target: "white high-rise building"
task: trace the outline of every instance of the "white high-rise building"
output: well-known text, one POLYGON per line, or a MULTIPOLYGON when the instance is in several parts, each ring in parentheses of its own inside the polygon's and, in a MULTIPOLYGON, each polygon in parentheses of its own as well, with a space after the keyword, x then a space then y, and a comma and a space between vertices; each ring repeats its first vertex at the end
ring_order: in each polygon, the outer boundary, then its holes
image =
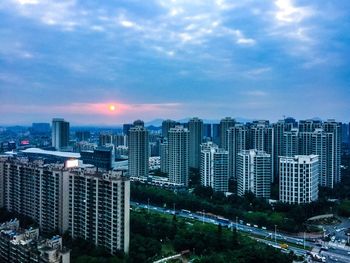
POLYGON ((319 160, 317 155, 299 155, 292 157, 280 157, 280 188, 279 186, 280 193, 280 201, 291 204, 297 204, 310 203, 318 199, 318 191, 319 169, 319 160))
POLYGON ((168 135, 168 142, 169 178, 170 182, 175 183, 182 184, 188 187, 189 165, 189 133, 188 129, 184 128, 181 126, 177 126, 170 129, 168 135))
POLYGON ((148 176, 149 170, 149 134, 146 128, 141 125, 141 120, 133 124, 137 124, 129 130, 128 140, 129 160, 128 158, 129 172, 129 177, 139 177, 148 176))
POLYGON ((197 118, 193 118, 188 121, 189 132, 189 166, 192 168, 199 169, 200 163, 200 153, 201 149, 200 148, 200 144, 202 143, 203 135, 203 122, 201 119, 197 118))
POLYGON ((246 192, 250 192, 254 193, 256 197, 261 198, 270 198, 271 188, 272 167, 271 160, 271 155, 263 151, 254 150, 244 150, 238 153, 237 160, 237 194, 242 197, 246 192))
POLYGON ((212 187, 214 191, 227 192, 228 190, 228 183, 229 179, 228 172, 228 152, 223 149, 217 148, 219 147, 211 142, 208 142, 201 145, 201 167, 200 165, 201 183, 202 185, 212 187))
POLYGON ((242 151, 247 149, 247 144, 246 146, 247 138, 247 128, 242 124, 237 124, 233 127, 229 128, 226 132, 227 150, 228 150, 229 158, 228 163, 229 161, 229 174, 230 178, 237 180, 237 159, 238 153, 242 151))
POLYGON ((69 122, 64 121, 64 119, 60 118, 54 118, 52 121, 52 145, 56 150, 60 150, 69 146, 69 135, 70 131, 69 126, 69 122))

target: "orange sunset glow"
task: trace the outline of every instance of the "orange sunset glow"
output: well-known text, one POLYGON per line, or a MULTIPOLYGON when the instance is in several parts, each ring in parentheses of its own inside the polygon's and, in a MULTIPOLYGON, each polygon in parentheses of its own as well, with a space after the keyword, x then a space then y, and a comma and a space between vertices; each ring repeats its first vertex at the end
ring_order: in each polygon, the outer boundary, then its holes
POLYGON ((112 104, 108 106, 109 110, 109 111, 114 112, 116 110, 116 106, 112 104))

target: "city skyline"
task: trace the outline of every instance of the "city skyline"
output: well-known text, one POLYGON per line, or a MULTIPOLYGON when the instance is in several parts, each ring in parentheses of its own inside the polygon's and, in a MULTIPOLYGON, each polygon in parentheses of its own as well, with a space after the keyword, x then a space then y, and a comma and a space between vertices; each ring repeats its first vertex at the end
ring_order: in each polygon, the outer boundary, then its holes
POLYGON ((1 119, 0 124, 29 124, 36 121, 49 121, 52 116, 61 116, 78 125, 104 125, 113 123, 118 124, 140 118, 147 120, 159 118, 179 119, 194 116, 207 119, 220 119, 226 116, 239 117, 250 119, 268 119, 276 121, 285 115, 301 119, 317 117, 324 119, 333 118, 339 121, 348 121, 350 109, 348 88, 349 78, 349 49, 348 40, 350 3, 331 0, 321 2, 280 0, 268 2, 252 1, 242 1, 233 4, 229 1, 146 1, 119 1, 115 3, 100 3, 93 1, 5 0, 0 2, 0 94, 3 100, 0 106, 1 119))

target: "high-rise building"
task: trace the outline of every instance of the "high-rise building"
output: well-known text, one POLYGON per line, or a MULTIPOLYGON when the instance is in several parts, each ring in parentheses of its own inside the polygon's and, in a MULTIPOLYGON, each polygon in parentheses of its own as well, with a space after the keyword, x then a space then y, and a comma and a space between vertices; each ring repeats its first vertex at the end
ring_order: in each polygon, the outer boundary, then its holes
POLYGON ((333 177, 332 160, 330 159, 332 155, 333 143, 333 133, 325 133, 323 129, 317 127, 314 132, 305 134, 312 134, 311 141, 312 146, 311 153, 318 156, 319 163, 318 168, 319 166, 319 180, 318 182, 320 186, 329 187, 333 188, 333 177))
MULTIPOLYGON (((311 155, 313 152, 313 144, 312 139, 313 141, 313 135, 315 130, 311 132, 300 132, 299 130, 299 155, 311 155)), ((317 129, 319 129, 318 127, 317 129)))
MULTIPOLYGON (((271 156, 271 166, 272 172, 274 175, 274 163, 275 159, 274 154, 274 127, 270 126, 268 121, 264 120, 259 120, 261 121, 256 121, 250 126, 249 130, 250 130, 248 138, 248 148, 251 149, 255 149, 259 151, 264 151, 271 156)), ((274 179, 272 176, 271 180, 274 181, 274 179)))
POLYGON ((68 200, 67 193, 69 192, 68 179, 68 170, 55 165, 45 165, 41 162, 37 161, 30 162, 24 159, 10 158, 4 158, 0 160, 3 169, 0 173, 0 178, 3 177, 4 182, 4 206, 6 210, 27 216, 36 221, 40 228, 45 233, 50 233, 58 230, 62 235, 68 228, 68 217, 66 213, 68 210, 68 200))
POLYGON ((114 254, 121 250, 127 253, 129 249, 129 234, 130 180, 122 175, 121 171, 117 171, 101 174, 93 172, 76 170, 69 173, 69 227, 68 232, 72 238, 82 238, 91 242, 98 246, 103 246, 109 253, 114 254))
POLYGON ((224 192, 228 192, 228 183, 229 179, 228 172, 228 152, 223 149, 221 149, 216 145, 211 142, 208 142, 201 145, 201 166, 200 164, 201 183, 202 185, 212 187, 214 191, 224 192))
POLYGON ((246 192, 250 192, 254 193, 256 197, 261 198, 270 198, 271 188, 272 167, 271 162, 271 156, 264 151, 260 151, 253 149, 255 150, 244 150, 238 153, 237 160, 237 194, 242 197, 246 192))
POLYGON ((170 182, 175 183, 182 184, 188 187, 189 165, 189 133, 188 129, 184 128, 181 126, 177 126, 169 130, 168 137, 168 160, 169 178, 170 182))
POLYGON ((60 118, 54 118, 52 121, 52 145, 56 150, 60 150, 67 147, 69 144, 69 133, 70 131, 69 126, 69 122, 64 121, 64 119, 60 118))
POLYGON ((295 120, 292 118, 288 118, 283 120, 279 120, 278 122, 273 124, 274 134, 274 179, 278 179, 279 163, 279 156, 283 156, 284 154, 284 144, 285 140, 284 135, 285 132, 289 132, 296 124, 295 120))
POLYGON ((81 151, 80 156, 81 154, 81 160, 82 160, 84 164, 90 164, 94 165, 97 169, 106 170, 110 170, 114 168, 115 158, 115 148, 113 144, 108 144, 110 145, 102 146, 98 147, 91 151, 92 150, 85 150, 81 151))
POLYGON ((340 151, 341 145, 339 132, 341 132, 340 125, 335 122, 330 122, 319 125, 319 121, 315 124, 309 120, 308 127, 303 129, 310 130, 305 132, 299 132, 299 155, 309 155, 313 154, 319 156, 319 185, 327 187, 333 188, 336 183, 339 183, 341 178, 340 173, 340 151))
POLYGON ((133 123, 133 127, 138 127, 136 126, 144 127, 144 121, 140 120, 135 120, 133 123))
POLYGON ((76 131, 75 134, 76 138, 78 142, 84 141, 88 141, 89 140, 91 136, 90 131, 76 131))
POLYGON ((203 135, 203 122, 201 119, 197 118, 194 118, 190 119, 188 124, 189 128, 189 166, 193 168, 199 169, 200 163, 200 144, 202 143, 203 135))
POLYGON ((284 137, 284 141, 283 145, 284 145, 283 149, 282 156, 294 156, 299 154, 299 133, 297 128, 293 128, 289 131, 285 131, 283 135, 284 137))
POLYGON ((300 120, 299 123, 299 132, 311 132, 315 131, 316 128, 321 128, 322 126, 322 121, 318 120, 300 120))
POLYGON ((177 122, 173 120, 167 119, 162 122, 162 135, 165 139, 166 138, 168 137, 168 133, 170 129, 175 127, 177 123, 177 122))
POLYGON ((330 153, 328 153, 332 155, 328 158, 332 164, 333 168, 332 174, 333 172, 333 184, 336 184, 341 182, 341 172, 340 168, 341 162, 342 137, 342 124, 341 122, 337 122, 334 120, 327 120, 327 121, 323 123, 323 128, 326 133, 332 133, 333 135, 333 144, 334 150, 330 153))
POLYGON ((319 161, 317 155, 298 155, 293 157, 281 157, 280 160, 280 201, 291 204, 299 204, 310 203, 317 200, 318 196, 319 161))
POLYGON ((113 135, 109 133, 102 133, 100 134, 99 135, 99 146, 104 146, 108 144, 111 144, 113 141, 113 135))
POLYGON ((40 161, 34 161, 30 162, 24 158, 9 157, 0 159, 3 168, 0 172, 0 178, 4 177, 4 207, 9 211, 28 216, 36 222, 44 233, 60 232, 62 234, 68 232, 72 238, 81 238, 89 240, 96 245, 105 247, 109 252, 113 254, 120 250, 128 253, 129 243, 129 221, 130 179, 124 176, 122 171, 110 171, 102 173, 97 171, 95 167, 78 167, 69 160, 64 164, 44 164, 40 161))
POLYGON ((128 141, 129 157, 129 162, 128 160, 129 168, 129 176, 133 177, 137 177, 148 176, 149 170, 149 134, 146 128, 141 125, 132 127, 129 131, 128 141))
POLYGON ((227 141, 226 132, 229 128, 234 127, 235 123, 236 123, 235 120, 230 117, 226 117, 220 121, 220 148, 224 148, 222 149, 228 150, 227 141))
POLYGON ((112 140, 112 142, 116 147, 121 146, 128 146, 127 143, 127 135, 119 134, 115 134, 117 135, 113 135, 112 140))
POLYGON ((167 137, 165 137, 160 144, 160 160, 161 172, 169 174, 169 161, 168 144, 167 137))
POLYGON ((242 124, 237 124, 233 127, 229 128, 226 132, 227 149, 228 151, 229 157, 228 161, 229 163, 229 177, 234 179, 237 180, 237 157, 238 153, 242 151, 247 149, 247 128, 242 124))
POLYGON ((342 126, 342 143, 344 144, 348 144, 349 140, 349 127, 347 123, 343 123, 342 126))

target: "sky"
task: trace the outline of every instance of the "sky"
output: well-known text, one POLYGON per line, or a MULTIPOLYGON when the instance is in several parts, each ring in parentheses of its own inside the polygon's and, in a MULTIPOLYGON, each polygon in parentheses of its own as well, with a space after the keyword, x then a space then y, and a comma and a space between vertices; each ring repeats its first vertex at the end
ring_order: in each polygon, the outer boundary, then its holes
POLYGON ((226 116, 254 119, 269 119, 274 121, 290 115, 298 119, 318 117, 325 119, 332 118, 341 121, 350 121, 350 1, 342 0, 270 0, 225 0, 115 0, 101 1, 93 0, 0 0, 0 124, 29 124, 33 122, 48 122, 54 117, 63 117, 74 125, 86 125, 95 124, 112 125, 139 119, 147 121, 157 118, 167 118, 178 119, 195 116, 205 119, 219 119, 226 116))

